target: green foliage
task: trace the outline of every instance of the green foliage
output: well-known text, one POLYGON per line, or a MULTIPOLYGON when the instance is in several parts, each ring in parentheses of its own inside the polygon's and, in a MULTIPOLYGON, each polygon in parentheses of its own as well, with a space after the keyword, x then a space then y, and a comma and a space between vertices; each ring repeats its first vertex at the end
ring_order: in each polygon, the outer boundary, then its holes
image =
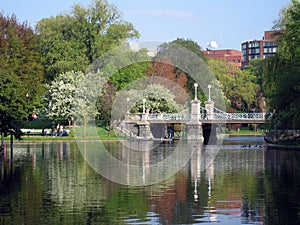
POLYGON ((299 40, 300 36, 300 25, 299 21, 300 19, 300 4, 298 0, 291 0, 290 4, 282 9, 280 13, 279 18, 274 25, 275 33, 278 37, 278 42, 280 47, 279 50, 279 54, 282 59, 292 60, 294 57, 299 56, 300 52, 299 40))
POLYGON ((254 82, 259 85, 259 88, 262 92, 262 77, 264 66, 264 64, 265 60, 260 58, 256 58, 258 59, 252 59, 244 69, 250 73, 255 76, 254 82))
POLYGON ((244 111, 248 111, 250 109, 250 105, 253 103, 255 96, 256 85, 254 81, 255 77, 250 73, 244 70, 239 70, 237 69, 233 71, 233 68, 227 65, 225 60, 220 60, 208 59, 208 65, 210 69, 220 83, 219 84, 226 98, 230 100, 230 103, 232 107, 239 109, 243 108, 244 111), (242 106, 239 105, 242 103, 242 106))
POLYGON ((143 104, 142 99, 145 98, 145 109, 149 109, 151 113, 172 113, 179 112, 182 108, 176 103, 174 94, 163 86, 156 84, 150 84, 143 90, 132 89, 130 90, 126 93, 129 97, 129 98, 133 100, 137 100, 133 105, 131 109, 130 108, 130 112, 135 113, 142 113, 143 111, 143 104))
POLYGON ((36 120, 25 122, 27 123, 24 123, 22 128, 29 129, 35 129, 50 128, 52 127, 53 121, 51 120, 37 118, 36 120))
MULTIPOLYGON (((190 96, 194 96, 194 83, 197 82, 193 79, 196 77, 200 79, 199 80, 207 78, 204 74, 210 73, 209 72, 206 67, 206 59, 202 49, 197 43, 190 39, 177 38, 177 39, 169 43, 164 43, 159 46, 158 50, 157 55, 154 59, 160 61, 160 60, 165 61, 171 58, 171 63, 175 65, 181 65, 182 68, 174 67, 175 74, 179 74, 183 72, 187 75, 187 81, 184 86, 189 90, 190 96), (179 46, 191 52, 190 54, 186 54, 186 57, 184 58, 177 59, 176 56, 180 56, 182 52, 180 48, 173 47, 175 46, 179 46), (188 74, 186 70, 193 71, 193 74, 188 74), (195 55, 198 56, 200 60, 199 61, 195 61, 196 58, 195 55), (198 68, 199 65, 202 68, 198 68)), ((199 89, 201 93, 201 91, 203 90, 199 89)), ((203 92, 200 94, 203 95, 203 92)))
POLYGON ((144 49, 141 50, 136 52, 132 51, 127 48, 123 51, 119 51, 117 56, 116 54, 116 60, 118 60, 118 63, 116 64, 113 62, 106 66, 109 67, 114 67, 118 71, 109 77, 109 81, 115 86, 117 90, 121 90, 132 82, 140 78, 142 78, 146 76, 145 74, 147 70, 151 64, 150 62, 150 58, 147 54, 147 51, 144 49), (120 65, 121 64, 125 66, 119 69, 115 67, 117 66, 115 65, 120 65))
POLYGON ((10 17, 4 17, 0 12, 0 82, 1 86, 0 91, 0 100, 1 98, 0 112, 1 122, 0 120, 1 131, 5 133, 12 129, 18 137, 20 132, 20 127, 22 124, 23 118, 26 118, 35 108, 39 106, 43 90, 43 77, 41 61, 38 42, 36 36, 31 28, 25 23, 20 24, 14 15, 10 17))
POLYGON ((265 78, 265 85, 267 101, 269 105, 271 110, 274 112, 273 117, 273 127, 279 129, 299 129, 300 127, 299 123, 300 113, 300 78, 299 74, 300 68, 299 63, 300 57, 294 57, 293 60, 282 60, 279 55, 267 61, 267 65, 264 80, 265 78))
POLYGON ((128 38, 136 38, 139 34, 134 28, 132 24, 122 20, 121 15, 114 6, 109 4, 106 0, 94 0, 88 8, 84 8, 77 4, 73 5, 72 10, 69 14, 62 14, 54 17, 43 19, 37 23, 37 30, 42 48, 42 52, 44 59, 44 63, 47 79, 52 80, 59 74, 69 71, 85 71, 90 64, 91 64, 104 53, 121 43, 128 38))
POLYGON ((176 103, 174 94, 170 90, 165 87, 161 85, 149 82, 149 80, 143 79, 145 80, 135 82, 128 86, 123 90, 118 92, 112 107, 112 111, 111 115, 113 120, 122 120, 127 113, 127 112, 134 113, 142 113, 145 109, 145 112, 149 111, 151 113, 173 113, 181 111, 183 108, 183 106, 176 103), (145 104, 143 104, 143 99, 145 99, 145 104))
POLYGON ((97 119, 98 124, 104 127, 108 127, 110 126, 111 114, 111 109, 113 102, 114 99, 116 95, 116 89, 114 85, 113 85, 109 82, 107 82, 104 88, 103 94, 101 98, 98 98, 97 103, 96 101, 97 107, 97 108, 99 112, 96 119, 97 119))
POLYGON ((200 45, 196 42, 191 39, 188 39, 178 38, 170 43, 175 44, 176 44, 185 48, 191 51, 197 55, 205 61, 206 61, 206 58, 204 53, 200 45))
POLYGON ((278 29, 277 35, 279 35, 279 47, 278 54, 274 57, 267 59, 265 67, 263 80, 268 104, 273 112, 272 123, 272 128, 281 129, 299 129, 300 127, 300 83, 300 67, 299 63, 300 59, 300 49, 299 45, 300 39, 300 4, 298 1, 292 0, 290 5, 282 10, 280 17, 274 27, 278 29))

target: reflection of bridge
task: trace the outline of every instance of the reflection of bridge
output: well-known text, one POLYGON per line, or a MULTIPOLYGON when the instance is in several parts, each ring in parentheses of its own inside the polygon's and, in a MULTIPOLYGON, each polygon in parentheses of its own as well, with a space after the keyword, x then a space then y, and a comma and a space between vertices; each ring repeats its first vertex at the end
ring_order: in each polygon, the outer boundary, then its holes
POLYGON ((196 99, 191 101, 191 111, 189 112, 186 110, 180 113, 172 114, 155 114, 145 113, 133 114, 129 113, 121 124, 114 127, 131 136, 149 139, 156 138, 165 138, 168 125, 174 126, 174 124, 185 124, 184 129, 186 135, 186 139, 191 140, 204 140, 204 143, 216 143, 216 129, 222 124, 244 123, 247 124, 260 124, 265 123, 265 113, 228 113, 214 107, 214 102, 210 100, 205 103, 205 107, 201 107, 199 100, 196 99))

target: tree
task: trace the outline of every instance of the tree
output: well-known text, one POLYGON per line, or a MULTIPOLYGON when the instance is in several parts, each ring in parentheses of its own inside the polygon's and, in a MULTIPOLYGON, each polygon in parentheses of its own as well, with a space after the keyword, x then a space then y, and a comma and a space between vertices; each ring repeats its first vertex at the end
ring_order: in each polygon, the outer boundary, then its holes
POLYGON ((0 121, 1 131, 6 134, 10 131, 14 130, 15 134, 19 137, 23 119, 28 117, 29 113, 32 113, 34 109, 40 105, 40 101, 43 91, 43 68, 41 62, 40 50, 37 38, 31 27, 28 26, 26 22, 20 24, 15 16, 5 17, 0 12, 0 82, 1 86, 0 91, 0 97, 1 101, 0 110, 1 123, 0 121))
POLYGON ((189 50, 196 54, 198 56, 205 61, 207 60, 203 51, 203 50, 199 44, 191 39, 188 39, 178 38, 170 43, 175 44, 176 44, 189 50))
POLYGON ((244 111, 248 111, 255 98, 255 94, 256 86, 254 82, 255 77, 247 71, 239 70, 238 69, 233 71, 231 67, 226 64, 226 60, 220 60, 208 59, 208 65, 210 69, 220 83, 221 88, 226 98, 230 100, 230 106, 234 108, 239 110, 243 109, 244 111))
POLYGON ((300 5, 299 1, 295 0, 291 0, 290 4, 287 7, 283 7, 279 15, 279 17, 275 24, 273 28, 275 30, 274 34, 278 39, 279 49, 278 54, 284 59, 291 60, 295 57, 299 56, 300 52, 299 40, 300 30, 299 18, 300 10, 300 5))
POLYGON ((300 4, 297 0, 292 0, 288 7, 283 8, 278 20, 274 26, 274 28, 278 37, 278 44, 279 46, 277 55, 271 58, 266 59, 266 63, 263 78, 264 88, 266 92, 266 99, 269 106, 273 112, 272 121, 272 127, 278 129, 300 129, 300 68, 299 64, 300 58, 300 48, 299 44, 300 40, 300 4))
POLYGON ((143 111, 143 104, 142 99, 145 98, 146 102, 145 101, 145 106, 146 110, 148 108, 151 112, 152 113, 174 113, 178 112, 183 109, 176 103, 175 99, 175 95, 169 90, 165 88, 165 87, 158 84, 150 84, 152 85, 148 85, 146 89, 141 91, 142 90, 129 90, 128 94, 129 98, 138 100, 131 109, 131 112, 136 113, 142 113, 143 111))
POLYGON ((44 106, 43 110, 44 110, 43 114, 47 117, 55 121, 61 120, 65 120, 69 117, 73 117, 74 95, 76 90, 79 84, 83 79, 85 75, 81 72, 77 72, 71 71, 59 75, 49 84, 47 86, 47 90, 45 94, 44 101, 44 106))
POLYGON ((69 14, 62 14, 51 18, 43 19, 37 23, 36 29, 39 36, 42 47, 42 52, 44 59, 44 63, 46 75, 49 80, 53 80, 58 74, 69 71, 85 71, 90 64, 91 64, 104 53, 121 43, 128 38, 135 38, 139 36, 138 32, 134 28, 132 24, 122 20, 121 16, 116 7, 110 4, 105 0, 94 0, 88 8, 84 8, 77 4, 73 5, 72 10, 69 14))
POLYGON ((65 120, 69 117, 77 117, 77 120, 85 125, 88 123, 90 117, 96 117, 99 113, 99 112, 96 106, 97 100, 103 93, 104 88, 105 80, 101 74, 97 74, 91 73, 85 74, 81 72, 75 72, 71 71, 66 73, 61 74, 54 79, 48 86, 48 90, 45 94, 44 105, 45 105, 44 112, 45 116, 54 120, 65 120))
POLYGON ((116 72, 114 73, 108 78, 111 83, 115 86, 118 91, 122 89, 128 85, 132 82, 140 78, 142 78, 146 76, 146 72, 150 65, 151 65, 150 61, 150 57, 147 54, 147 50, 143 49, 142 49, 138 51, 133 51, 129 49, 130 48, 124 46, 124 47, 123 51, 118 51, 117 55, 115 55, 115 57, 114 61, 105 66, 109 68, 115 67, 116 72), (116 68, 116 66, 121 64, 125 66, 120 68, 116 68), (116 59, 119 62, 116 64, 115 63, 116 59))
MULTIPOLYGON (((158 62, 154 61, 150 67, 148 68, 147 73, 146 71, 148 77, 160 77, 164 78, 169 82, 173 82, 181 87, 183 91, 187 92, 187 75, 181 71, 177 70, 176 69, 171 63, 170 61, 162 62, 158 62)), ((185 103, 182 101, 186 100, 185 96, 184 94, 186 93, 180 92, 184 95, 181 102, 181 100, 178 102, 185 103)), ((171 89, 172 89, 175 85, 172 87, 167 87, 171 89)))
POLYGON ((117 93, 115 100, 112 106, 112 119, 117 120, 124 119, 124 115, 128 112, 135 113, 142 113, 145 109, 145 112, 148 108, 151 113, 174 113, 179 112, 183 109, 183 105, 177 103, 175 94, 170 90, 163 85, 159 85, 159 79, 154 82, 146 78, 144 79, 135 81, 125 88, 117 93), (145 104, 143 104, 143 99, 145 99, 145 104))
POLYGON ((246 67, 244 69, 250 74, 254 76, 253 82, 254 82, 256 86, 255 95, 255 101, 253 107, 259 110, 264 110, 265 94, 263 87, 263 74, 265 62, 265 59, 258 58, 250 61, 246 67))
MULTIPOLYGON (((194 72, 193 76, 204 79, 206 77, 202 74, 207 74, 208 70, 206 63, 206 59, 201 47, 197 43, 190 39, 177 38, 177 39, 171 42, 161 44, 158 49, 157 55, 153 60, 160 63, 153 64, 153 68, 149 70, 149 75, 155 75, 155 71, 159 72, 159 76, 167 76, 169 80, 171 76, 175 77, 172 80, 188 90, 192 97, 194 93, 194 83, 196 82, 191 75, 187 73, 187 68, 194 72), (182 51, 181 47, 185 50, 184 55, 187 57, 181 57, 178 59, 175 57, 181 56, 182 51), (172 71, 171 67, 176 64, 181 64, 181 68, 176 67, 178 66, 174 66, 172 71), (199 57, 199 60, 195 63, 196 57, 199 57), (168 72, 164 75, 164 69, 168 72), (180 46, 180 48, 174 47, 175 46, 180 46), (190 51, 190 55, 186 53, 190 51), (201 66, 201 68, 198 67, 201 66)), ((202 93, 200 89, 200 95, 204 96, 203 91, 202 93)))
POLYGON ((100 112, 97 117, 97 121, 100 122, 103 127, 108 127, 110 126, 111 118, 111 111, 113 103, 113 101, 116 95, 116 87, 108 81, 103 92, 103 96, 97 100, 97 108, 98 108, 100 112))

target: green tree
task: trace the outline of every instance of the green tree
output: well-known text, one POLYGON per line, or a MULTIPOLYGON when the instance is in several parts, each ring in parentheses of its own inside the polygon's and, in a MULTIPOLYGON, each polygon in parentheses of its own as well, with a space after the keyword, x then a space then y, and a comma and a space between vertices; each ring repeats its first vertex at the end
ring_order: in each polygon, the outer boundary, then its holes
MULTIPOLYGON (((171 64, 180 64, 182 68, 174 67, 174 71, 173 76, 175 77, 180 74, 185 73, 187 77, 186 84, 179 84, 183 87, 186 87, 192 97, 194 94, 194 84, 196 81, 192 78, 190 74, 187 73, 187 67, 190 71, 194 71, 193 75, 201 79, 205 78, 204 74, 209 72, 206 64, 206 58, 200 45, 191 39, 186 39, 178 38, 171 42, 161 44, 158 48, 157 56, 153 60, 166 62, 166 64, 170 63, 171 64), (177 58, 173 56, 181 56, 181 49, 173 46, 179 46, 192 52, 189 55, 185 53, 186 57, 184 58, 177 59, 177 58), (199 62, 195 62, 195 58, 194 54, 200 58, 199 62), (202 64, 201 69, 197 67, 202 64), (181 62, 176 63, 178 59, 180 61, 181 62)), ((204 99, 204 95, 201 89, 199 91, 200 95, 200 99, 204 99)), ((206 83, 208 82, 203 82, 206 83)))
POLYGON ((254 81, 255 77, 250 73, 244 70, 236 69, 230 65, 227 65, 226 60, 219 60, 209 59, 208 64, 209 68, 216 77, 226 98, 226 99, 230 100, 230 106, 236 109, 246 111, 250 110, 251 106, 255 99, 255 95, 256 85, 254 81))
POLYGON ((115 57, 114 61, 118 60, 118 63, 116 64, 113 62, 106 66, 111 69, 117 65, 123 64, 125 66, 119 69, 115 67, 116 71, 116 72, 112 74, 109 78, 109 81, 115 86, 118 91, 122 89, 128 85, 132 82, 140 78, 142 78, 146 76, 146 72, 149 67, 151 64, 150 60, 151 58, 147 55, 147 51, 146 49, 142 49, 138 51, 133 51, 128 48, 127 48, 122 51, 118 51, 118 54, 115 55, 115 57))
POLYGON ((202 59, 205 61, 206 61, 206 58, 204 53, 203 50, 199 44, 191 39, 188 39, 178 38, 170 43, 175 44, 176 44, 187 49, 188 49, 197 55, 202 59))
POLYGON ((87 67, 103 54, 117 45, 122 43, 129 38, 135 38, 139 36, 138 32, 134 28, 132 24, 122 20, 121 16, 116 7, 110 4, 105 0, 94 0, 88 8, 84 8, 77 4, 73 5, 72 10, 69 14, 62 14, 54 17, 43 19, 37 23, 37 33, 39 34, 40 42, 43 47, 42 52, 44 59, 44 63, 46 75, 49 80, 53 80, 57 75, 71 70, 78 71, 78 70, 85 71, 87 67))
POLYGON ((102 97, 97 100, 99 101, 96 102, 99 112, 97 116, 97 123, 103 127, 110 127, 111 117, 111 111, 114 99, 116 95, 116 87, 113 85, 108 81, 105 86, 104 89, 102 97))
POLYGON ((263 78, 264 88, 266 92, 266 99, 269 106, 273 112, 272 121, 272 127, 279 129, 300 129, 300 67, 299 63, 300 59, 300 4, 297 0, 292 0, 288 6, 282 9, 280 16, 274 27, 277 31, 276 34, 278 38, 278 44, 279 46, 277 55, 274 57, 266 59, 266 64, 263 78))
POLYGON ((1 132, 7 134, 9 130, 14 130, 17 136, 19 136, 23 119, 28 117, 29 113, 32 113, 40 104, 40 100, 44 90, 43 87, 43 68, 41 62, 40 50, 37 38, 32 29, 26 22, 20 24, 15 16, 7 17, 0 13, 0 86, 1 84, 0 93, 1 104, 0 107, 1 122, 0 120, 1 132))
POLYGON ((256 59, 251 60, 245 68, 245 70, 249 72, 253 76, 253 82, 254 82, 256 86, 255 95, 255 101, 253 107, 257 109, 257 110, 261 110, 261 106, 265 105, 264 104, 265 97, 265 93, 263 87, 263 74, 265 62, 265 59, 258 58, 256 59))

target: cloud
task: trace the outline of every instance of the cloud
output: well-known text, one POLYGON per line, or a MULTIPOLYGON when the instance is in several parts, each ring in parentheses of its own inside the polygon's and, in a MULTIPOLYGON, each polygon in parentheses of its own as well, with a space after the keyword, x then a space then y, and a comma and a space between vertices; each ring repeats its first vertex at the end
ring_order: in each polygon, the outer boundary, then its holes
POLYGON ((191 20, 196 18, 196 15, 191 12, 186 11, 168 10, 140 10, 138 11, 126 11, 125 14, 132 15, 144 15, 149 16, 164 17, 169 18, 182 19, 191 20))

